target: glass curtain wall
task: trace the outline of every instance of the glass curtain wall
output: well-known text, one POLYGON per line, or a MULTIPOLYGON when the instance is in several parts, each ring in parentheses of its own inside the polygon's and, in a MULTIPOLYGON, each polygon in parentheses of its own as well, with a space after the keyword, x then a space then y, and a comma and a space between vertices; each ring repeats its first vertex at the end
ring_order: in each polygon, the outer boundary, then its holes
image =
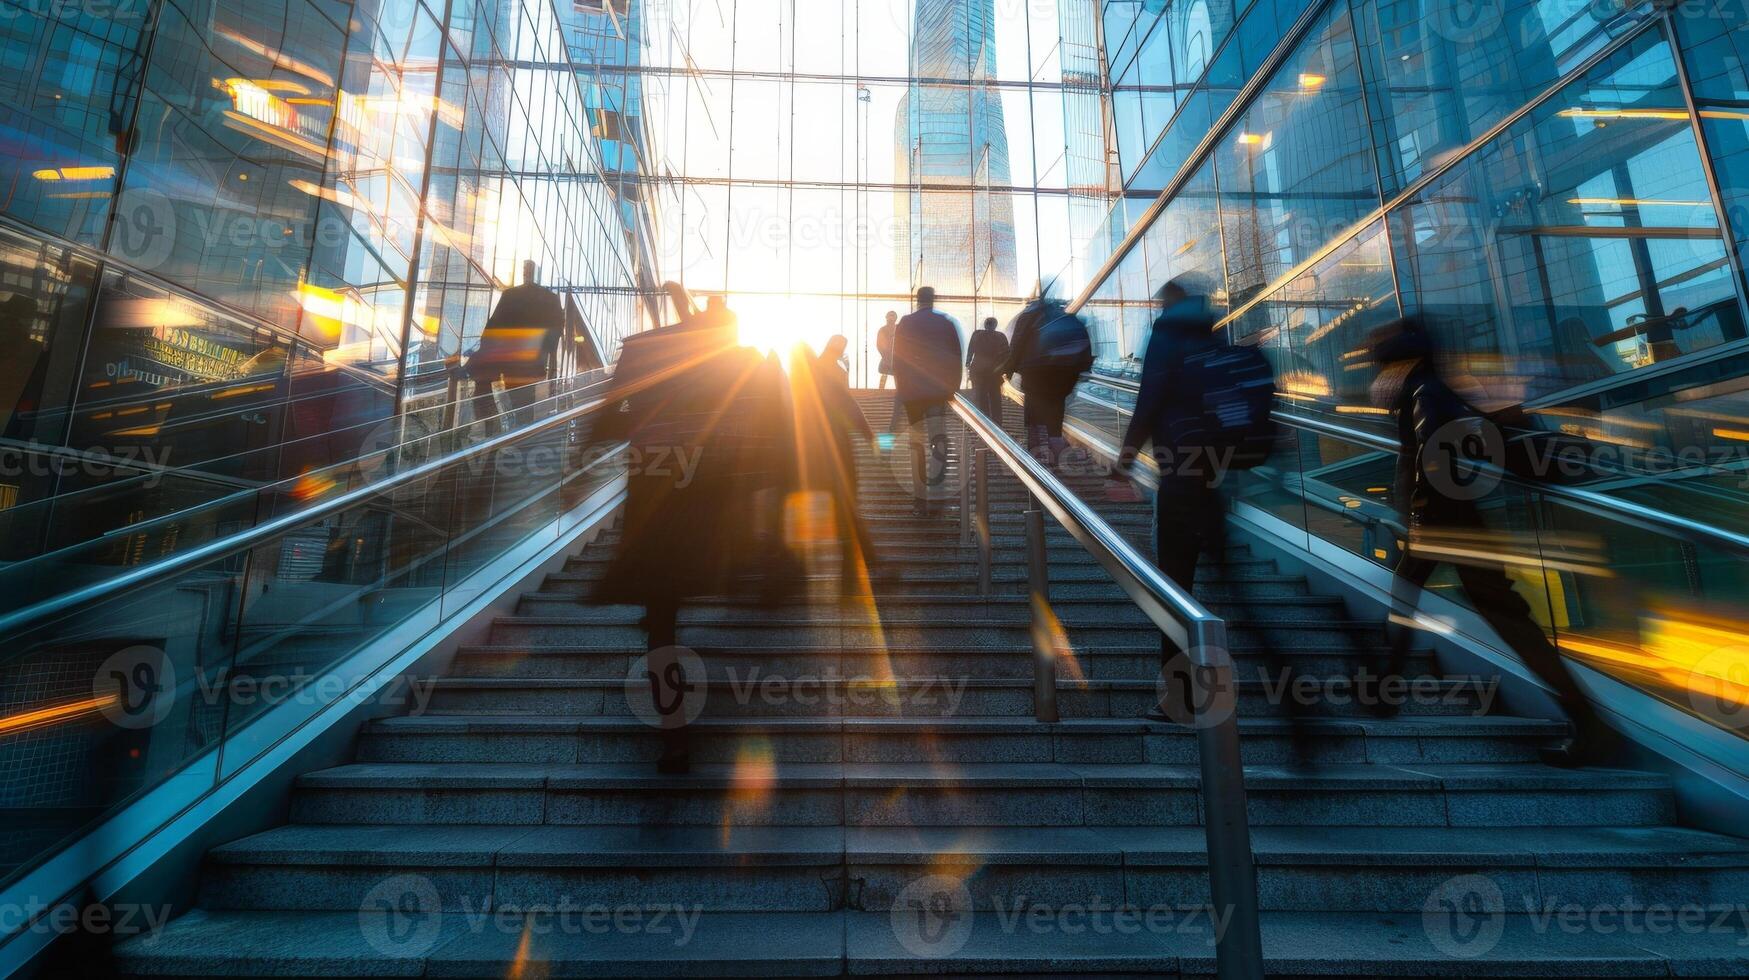
POLYGON ((594 367, 624 334, 653 323, 656 277, 650 223, 613 178, 625 165, 611 141, 579 57, 620 65, 640 58, 643 12, 635 1, 598 4, 528 0, 123 0, 102 4, 48 4, 0 0, 0 188, 0 377, 0 508, 11 511, 8 561, 50 548, 49 526, 98 533, 355 456, 373 425, 402 413, 461 405, 469 393, 460 371, 501 291, 519 280, 526 259, 564 296, 569 316, 561 370, 594 367), (25 505, 78 498, 81 509, 48 516, 25 505), (58 465, 71 455, 94 465, 58 465))
POLYGON ((969 332, 990 315, 1006 324, 1041 284, 1067 300, 1078 290, 1074 269, 1089 262, 1084 245, 1116 198, 1116 172, 1109 154, 1110 106, 1094 0, 676 0, 664 32, 651 32, 651 61, 641 68, 645 99, 666 106, 656 125, 661 164, 642 180, 659 222, 660 268, 697 294, 727 294, 749 342, 776 350, 798 340, 818 346, 835 332, 850 338, 853 381, 873 386, 873 339, 886 311, 908 312, 914 288, 934 285, 945 309, 969 332))

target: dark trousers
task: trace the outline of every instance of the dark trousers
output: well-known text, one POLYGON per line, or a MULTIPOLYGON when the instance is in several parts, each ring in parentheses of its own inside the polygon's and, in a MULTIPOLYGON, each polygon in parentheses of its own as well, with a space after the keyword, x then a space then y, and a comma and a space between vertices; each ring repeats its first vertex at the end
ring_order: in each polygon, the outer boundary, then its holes
MULTIPOLYGON (((1561 705, 1576 728, 1581 730, 1590 724, 1593 712, 1558 652, 1532 618, 1529 604, 1516 590, 1500 564, 1469 560, 1452 565, 1472 606, 1526 665, 1556 692, 1561 705)), ((1442 561, 1414 554, 1413 540, 1394 568, 1392 603, 1393 620, 1388 626, 1391 653, 1383 674, 1388 677, 1400 676, 1406 665, 1414 630, 1401 621, 1413 618, 1425 585, 1442 561)))
MULTIPOLYGON (((657 651, 667 651, 678 646, 678 600, 665 598, 649 601, 644 621, 647 637, 647 653, 651 655, 647 668, 660 674, 667 665, 657 663, 657 651)), ((674 713, 660 717, 661 755, 664 760, 683 760, 689 756, 690 741, 683 704, 675 707, 674 713)))
MULTIPOLYGON (((1004 420, 1005 400, 1002 395, 1002 380, 1000 376, 985 377, 973 375, 971 379, 972 387, 972 400, 975 407, 999 428, 1003 426, 1004 420)), ((1061 427, 1061 418, 1059 413, 1058 424, 1059 432, 1061 427)))
POLYGON ((912 487, 913 495, 919 507, 927 507, 929 501, 940 496, 946 489, 947 443, 945 417, 947 410, 945 400, 918 400, 903 403, 909 427, 907 438, 911 462, 912 487))
MULTIPOLYGON (((1193 593, 1200 558, 1208 554, 1224 567, 1227 544, 1226 505, 1221 491, 1196 477, 1165 475, 1157 495, 1154 525, 1157 564, 1164 574, 1187 593, 1193 593)), ((1194 714, 1193 705, 1207 695, 1197 692, 1189 663, 1179 656, 1184 652, 1163 632, 1161 642, 1164 697, 1182 705, 1182 716, 1194 714)), ((1282 678, 1281 690, 1292 690, 1291 667, 1279 658, 1273 644, 1266 641, 1263 654, 1264 669, 1282 678)), ((1284 706, 1290 718, 1297 718, 1305 707, 1290 698, 1284 706)), ((1234 680, 1254 679, 1257 675, 1255 669, 1243 672, 1235 665, 1234 680)))
POLYGON ((501 423, 499 419, 499 406, 493 388, 496 378, 475 377, 473 381, 473 396, 471 406, 474 424, 486 435, 497 435, 501 430, 501 423))
POLYGON ((1024 393, 1023 413, 1027 448, 1036 452, 1038 448, 1062 439, 1067 400, 1073 391, 1079 377, 1077 372, 1046 369, 1024 373, 1022 381, 1024 393))

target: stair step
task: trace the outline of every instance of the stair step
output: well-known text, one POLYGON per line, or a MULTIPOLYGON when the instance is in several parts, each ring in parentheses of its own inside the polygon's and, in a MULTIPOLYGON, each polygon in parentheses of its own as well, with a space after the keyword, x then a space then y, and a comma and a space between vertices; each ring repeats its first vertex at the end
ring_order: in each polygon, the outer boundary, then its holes
MULTIPOLYGON (((972 615, 986 621, 1010 623, 1031 622, 1031 600, 1025 595, 882 596, 876 596, 875 613, 883 624, 933 623, 949 617, 972 615)), ((744 622, 809 622, 819 626, 839 622, 868 622, 870 614, 861 601, 847 603, 835 594, 814 601, 771 606, 752 603, 696 601, 681 607, 680 622, 721 626, 744 622)), ((1323 596, 1289 596, 1254 602, 1244 599, 1210 599, 1209 611, 1225 619, 1246 618, 1256 621, 1299 623, 1321 618, 1344 621, 1347 612, 1341 600, 1323 596)), ((577 596, 563 593, 535 592, 522 595, 517 615, 616 625, 641 620, 644 611, 639 607, 581 604, 577 596)), ((1065 626, 1132 624, 1145 627, 1152 622, 1121 589, 1118 597, 1110 598, 1052 594, 1052 612, 1065 626)))
MULTIPOLYGON (((1047 726, 1018 713, 1009 717, 924 717, 874 716, 859 702, 857 717, 754 715, 726 718, 707 711, 695 724, 694 753, 701 763, 730 763, 756 752, 782 763, 1136 763, 1196 765, 1196 732, 1183 727, 1128 718, 1073 717, 1047 726)), ((1244 760, 1259 765, 1504 763, 1536 761, 1538 748, 1569 733, 1566 723, 1502 717, 1412 717, 1389 720, 1366 719, 1245 717, 1240 720, 1244 760)), ((544 764, 654 762, 660 745, 646 722, 628 714, 598 716, 436 714, 386 719, 368 725, 359 739, 359 762, 432 763, 526 762, 544 764)), ((624 690, 595 692, 611 702, 624 690)), ((1146 704, 1151 692, 1137 689, 1137 703, 1146 704)), ((1073 699, 1061 699, 1067 715, 1073 699)))
MULTIPOLYGON (((750 676, 756 669, 762 677, 849 677, 936 676, 1032 678, 1031 645, 1019 641, 982 647, 959 644, 835 644, 793 645, 793 637, 781 642, 749 643, 732 647, 698 648, 710 676, 750 676)), ((500 644, 462 648, 451 669, 456 677, 595 679, 623 680, 635 660, 645 654, 641 636, 627 642, 583 644, 500 644)), ((1284 666, 1296 676, 1329 677, 1351 676, 1388 654, 1382 645, 1327 648, 1289 646, 1272 652, 1233 643, 1228 646, 1238 665, 1237 677, 1278 680, 1284 666)), ((1157 642, 1074 646, 1074 661, 1081 677, 1091 680, 1152 679, 1160 674, 1160 650, 1157 642)), ((1406 676, 1420 678, 1432 671, 1431 655, 1416 652, 1406 663, 1406 676)))
MULTIPOLYGON (((646 765, 422 764, 352 764, 301 776, 292 803, 292 820, 304 823, 371 823, 758 826, 1076 826, 1080 825, 1185 826, 1199 822, 1199 775, 1195 766, 1024 764, 788 764, 755 755, 730 766, 702 766, 685 776, 657 775, 646 765)), ((1304 767, 1246 766, 1249 815, 1253 825, 1436 826, 1652 826, 1671 822, 1674 808, 1668 781, 1657 775, 1619 770, 1563 770, 1528 764, 1428 765, 1365 764, 1304 767)))
MULTIPOLYGON (((712 911, 830 911, 851 900, 860 911, 890 911, 901 894, 928 876, 947 876, 959 885, 958 901, 977 910, 1128 900, 1144 907, 1195 908, 1208 904, 1206 836, 1198 827, 766 827, 380 826, 289 825, 215 848, 201 896, 203 907, 226 910, 357 910, 372 889, 390 876, 416 874, 432 883, 441 911, 549 905, 560 895, 576 906, 707 907, 712 911), (841 893, 840 876, 857 882, 855 894, 841 893)), ((1253 841, 1263 911, 1419 912, 1439 883, 1459 875, 1488 875, 1510 909, 1541 908, 1545 901, 1590 905, 1621 902, 1623 880, 1635 882, 1635 897, 1648 904, 1707 905, 1749 884, 1749 842, 1675 827, 1546 829, 1504 840, 1493 828, 1259 827, 1253 841)))

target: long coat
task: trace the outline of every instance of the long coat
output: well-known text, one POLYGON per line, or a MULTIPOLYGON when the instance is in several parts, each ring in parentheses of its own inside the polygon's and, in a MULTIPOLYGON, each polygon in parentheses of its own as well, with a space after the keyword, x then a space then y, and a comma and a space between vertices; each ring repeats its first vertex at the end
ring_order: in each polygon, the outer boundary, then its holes
POLYGON ((793 471, 789 449, 792 442, 784 376, 776 362, 738 344, 733 328, 703 318, 633 336, 624 343, 610 396, 616 404, 597 437, 630 442, 628 484, 623 537, 600 593, 606 600, 649 606, 704 595, 769 595, 788 566, 781 544, 781 510, 793 471))

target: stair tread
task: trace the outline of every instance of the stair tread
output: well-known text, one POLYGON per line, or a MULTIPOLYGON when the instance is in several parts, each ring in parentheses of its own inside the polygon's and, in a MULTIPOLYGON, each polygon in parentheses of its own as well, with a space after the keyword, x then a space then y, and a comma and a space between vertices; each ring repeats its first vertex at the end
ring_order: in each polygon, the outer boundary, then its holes
MULTIPOLYGON (((347 825, 286 825, 215 847, 210 857, 219 864, 428 867, 536 866, 543 867, 617 867, 632 864, 688 867, 703 862, 734 865, 755 859, 762 864, 875 863, 951 865, 1122 864, 1144 866, 1206 867, 1206 831, 1200 827, 1015 827, 993 826, 919 827, 738 827, 347 825)), ((1484 861, 1498 867, 1591 868, 1749 867, 1749 840, 1675 826, 1529 828, 1504 836, 1497 828, 1264 826, 1252 829, 1255 858, 1262 865, 1386 866, 1462 866, 1484 861)))
MULTIPOLYGON (((713 718, 706 716, 693 723, 703 732, 712 729, 742 729, 750 731, 899 731, 1054 734, 1133 733, 1192 736, 1192 730, 1174 724, 1122 718, 1073 718, 1043 726, 1029 717, 761 717, 713 718)), ((1240 717, 1240 728, 1261 733, 1273 731, 1302 731, 1308 735, 1364 734, 1377 737, 1406 737, 1475 736, 1507 734, 1556 736, 1570 731, 1566 722, 1506 716, 1407 716, 1390 719, 1331 717, 1292 719, 1272 717, 1240 717)), ((392 733, 506 732, 511 731, 571 733, 650 730, 646 722, 630 716, 570 717, 497 714, 448 714, 382 719, 371 723, 366 731, 392 733)))
MULTIPOLYGON (((712 974, 750 976, 960 972, 1214 974, 1213 926, 1205 912, 1176 913, 1155 927, 1134 929, 1114 943, 1110 928, 1088 928, 1086 916, 1033 928, 1018 909, 964 913, 965 928, 919 935, 897 929, 891 912, 705 912, 658 927, 603 930, 525 928, 521 916, 489 917, 483 929, 479 913, 197 911, 118 947, 119 965, 140 973, 197 975, 503 975, 510 966, 561 966, 568 975, 647 977, 712 974)), ((1500 916, 1498 935, 1454 958, 1450 938, 1439 944, 1419 913, 1264 912, 1261 919, 1264 959, 1270 973, 1284 975, 1354 975, 1711 976, 1743 973, 1741 929, 1655 932, 1550 929, 1527 913, 1500 916)))
MULTIPOLYGON (((436 763, 351 763, 300 776, 299 785, 305 788, 383 789, 426 788, 710 788, 744 786, 934 785, 1073 786, 1198 787, 1201 775, 1195 766, 1155 764, 1013 763, 776 763, 749 768, 726 765, 699 765, 686 775, 659 774, 646 764, 436 763)), ((1563 769, 1537 764, 1406 764, 1346 763, 1302 767, 1245 765, 1246 787, 1332 790, 1343 788, 1497 790, 1559 789, 1660 790, 1670 788, 1668 778, 1654 773, 1615 769, 1563 769)))

